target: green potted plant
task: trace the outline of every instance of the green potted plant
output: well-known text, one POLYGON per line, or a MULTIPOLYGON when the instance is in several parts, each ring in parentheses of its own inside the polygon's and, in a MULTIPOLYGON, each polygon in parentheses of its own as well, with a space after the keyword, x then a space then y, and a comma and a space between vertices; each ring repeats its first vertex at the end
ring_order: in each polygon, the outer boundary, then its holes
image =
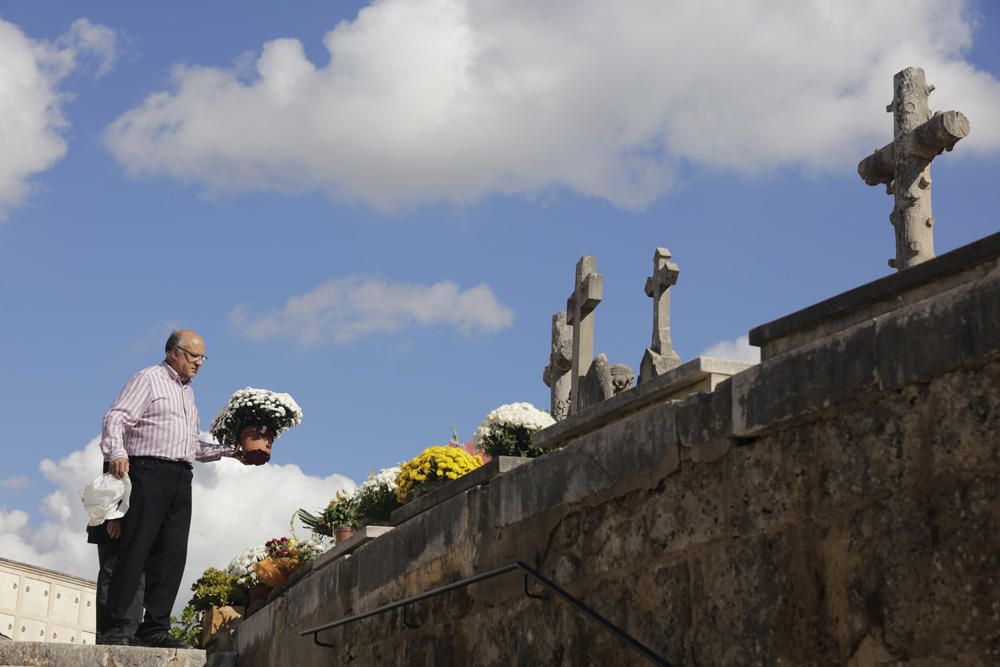
POLYGON ((320 535, 333 536, 337 544, 352 536, 359 524, 358 500, 356 494, 352 492, 338 491, 336 496, 320 514, 313 514, 303 509, 298 510, 298 515, 301 521, 315 533, 320 535))

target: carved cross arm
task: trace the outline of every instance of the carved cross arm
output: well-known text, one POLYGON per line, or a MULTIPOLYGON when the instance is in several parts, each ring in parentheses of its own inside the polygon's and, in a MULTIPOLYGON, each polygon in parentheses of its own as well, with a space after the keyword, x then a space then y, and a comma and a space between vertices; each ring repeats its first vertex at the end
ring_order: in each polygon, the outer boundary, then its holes
POLYGON ((669 261, 657 270, 653 276, 648 277, 645 286, 645 294, 650 297, 655 297, 657 293, 662 293, 670 287, 676 284, 680 271, 678 264, 669 261))
MULTIPOLYGON (((910 139, 906 143, 910 154, 928 160, 944 151, 950 151, 959 140, 967 136, 970 131, 970 122, 965 115, 957 111, 949 111, 937 114, 900 139, 910 139)), ((865 183, 871 186, 890 183, 895 176, 895 161, 893 155, 893 142, 875 151, 859 163, 858 172, 865 183)))
POLYGON ((601 274, 592 273, 587 276, 580 285, 578 290, 567 301, 567 324, 576 325, 577 309, 580 317, 584 317, 594 310, 603 298, 603 278, 601 274))
POLYGON ((875 151, 869 156, 860 162, 858 166, 858 173, 865 183, 870 186, 890 183, 895 176, 895 165, 892 152, 893 144, 891 143, 875 151))

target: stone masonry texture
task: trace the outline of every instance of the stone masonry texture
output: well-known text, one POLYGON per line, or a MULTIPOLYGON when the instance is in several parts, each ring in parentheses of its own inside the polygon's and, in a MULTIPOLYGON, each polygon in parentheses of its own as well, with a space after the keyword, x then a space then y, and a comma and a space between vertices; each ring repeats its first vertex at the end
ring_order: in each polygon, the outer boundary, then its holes
POLYGON ((530 564, 675 665, 1000 665, 1000 276, 993 275, 837 334, 837 338, 776 357, 719 385, 714 394, 648 406, 569 440, 567 445, 447 500, 302 580, 239 626, 239 665, 646 665, 638 655, 558 600, 526 597, 521 576, 510 574, 412 605, 405 613, 395 611, 320 634, 333 648, 318 647, 301 631, 518 560, 530 564), (736 422, 753 425, 742 436, 736 422))

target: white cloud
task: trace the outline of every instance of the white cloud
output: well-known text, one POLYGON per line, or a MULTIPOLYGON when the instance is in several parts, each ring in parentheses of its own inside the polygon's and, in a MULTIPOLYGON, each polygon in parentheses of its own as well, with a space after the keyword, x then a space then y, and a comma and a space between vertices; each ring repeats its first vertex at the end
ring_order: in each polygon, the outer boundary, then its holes
POLYGON ((253 72, 247 73, 245 56, 231 69, 177 65, 171 89, 153 94, 109 125, 105 140, 117 159, 133 174, 165 174, 221 191, 264 189, 292 192, 318 189, 388 209, 435 200, 466 202, 491 193, 533 193, 560 186, 637 209, 671 190, 683 165, 725 169, 752 175, 782 166, 849 171, 875 147, 891 141, 891 118, 882 110, 892 96, 892 74, 909 65, 923 66, 938 90, 931 99, 934 109, 959 108, 971 118, 973 130, 959 153, 1000 149, 1000 82, 962 59, 974 36, 963 0, 916 0, 902 11, 894 4, 855 0, 776 3, 767 0, 684 2, 653 0, 539 3, 534 0, 384 0, 361 10, 355 20, 341 22, 323 38, 330 62, 311 63, 297 39, 278 39, 263 44, 253 72))
POLYGON ((699 355, 752 363, 760 363, 760 349, 750 345, 748 336, 744 335, 730 341, 721 341, 711 345, 699 355))
POLYGON ((76 20, 71 26, 70 30, 56 41, 62 57, 70 59, 70 69, 75 67, 77 59, 82 57, 93 61, 94 76, 99 78, 110 72, 116 63, 118 46, 116 33, 108 27, 98 24, 94 24, 85 18, 76 20))
POLYGON ((30 191, 30 177, 52 167, 67 152, 62 133, 68 125, 61 109, 66 96, 58 87, 63 78, 79 66, 80 61, 92 57, 96 60, 96 75, 101 76, 113 66, 115 58, 115 33, 107 27, 90 23, 86 18, 75 21, 68 32, 52 43, 31 39, 17 26, 0 18, 0 220, 4 219, 11 208, 22 202, 30 191))
POLYGON ((0 487, 11 489, 19 489, 29 487, 30 483, 27 477, 22 475, 18 475, 14 476, 10 476, 0 480, 0 487))
MULTIPOLYGON (((299 507, 317 509, 325 506, 338 490, 354 488, 354 482, 338 473, 323 478, 307 474, 295 465, 244 466, 228 458, 219 462, 195 465, 193 489, 194 508, 185 574, 175 607, 181 609, 190 597, 190 585, 208 566, 223 567, 244 549, 262 543, 271 537, 289 535, 289 519, 299 507)), ((25 511, 0 507, 0 554, 7 558, 62 571, 90 579, 96 578, 97 566, 96 547, 87 543, 85 529, 87 519, 79 498, 79 490, 99 474, 102 459, 97 438, 57 462, 46 459, 40 465, 41 472, 56 488, 43 502, 41 510, 46 519, 36 526, 25 511)), ((297 526, 299 538, 309 534, 297 526)))
POLYGON ((291 337, 306 345, 328 340, 345 344, 366 335, 392 333, 411 326, 450 325, 467 334, 495 332, 510 326, 514 316, 513 311, 499 303, 491 289, 484 283, 462 291, 454 282, 444 281, 428 286, 403 283, 394 283, 353 276, 348 278, 331 280, 302 295, 291 297, 280 311, 259 315, 251 315, 247 306, 241 305, 232 310, 230 317, 233 328, 251 339, 262 340, 280 336, 291 337))

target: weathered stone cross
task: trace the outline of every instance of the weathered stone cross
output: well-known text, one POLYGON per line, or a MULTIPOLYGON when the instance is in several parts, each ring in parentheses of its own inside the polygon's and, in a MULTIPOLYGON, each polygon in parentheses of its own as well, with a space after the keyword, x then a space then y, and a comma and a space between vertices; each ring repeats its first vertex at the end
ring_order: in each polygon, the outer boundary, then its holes
POLYGON ((894 99, 885 109, 894 113, 894 140, 859 163, 858 173, 868 185, 887 184, 887 193, 895 195, 895 205, 889 219, 895 229, 896 257, 889 260, 889 266, 902 270, 934 257, 932 226, 930 162, 944 150, 951 151, 956 142, 970 133, 970 121, 959 111, 929 113, 928 96, 935 88, 926 84, 924 70, 911 66, 894 75, 894 99))
POLYGON ((587 374, 593 361, 594 331, 594 317, 593 312, 603 297, 603 277, 596 272, 596 259, 592 256, 582 256, 577 265, 574 291, 567 301, 567 323, 573 327, 573 338, 570 407, 569 414, 576 414, 580 408, 580 382, 587 374))
POLYGON ((569 373, 572 367, 572 348, 573 342, 572 327, 567 324, 567 312, 558 312, 552 316, 552 335, 550 360, 543 373, 543 382, 551 389, 551 397, 550 410, 552 417, 557 421, 564 420, 569 414, 572 378, 569 373))
POLYGON ((673 348, 670 333, 670 288, 677 283, 680 271, 678 265, 669 260, 673 257, 667 248, 658 247, 654 254, 652 275, 646 280, 645 293, 653 299, 653 322, 652 345, 645 351, 640 367, 640 374, 638 384, 642 384, 679 365, 681 360, 673 348))

